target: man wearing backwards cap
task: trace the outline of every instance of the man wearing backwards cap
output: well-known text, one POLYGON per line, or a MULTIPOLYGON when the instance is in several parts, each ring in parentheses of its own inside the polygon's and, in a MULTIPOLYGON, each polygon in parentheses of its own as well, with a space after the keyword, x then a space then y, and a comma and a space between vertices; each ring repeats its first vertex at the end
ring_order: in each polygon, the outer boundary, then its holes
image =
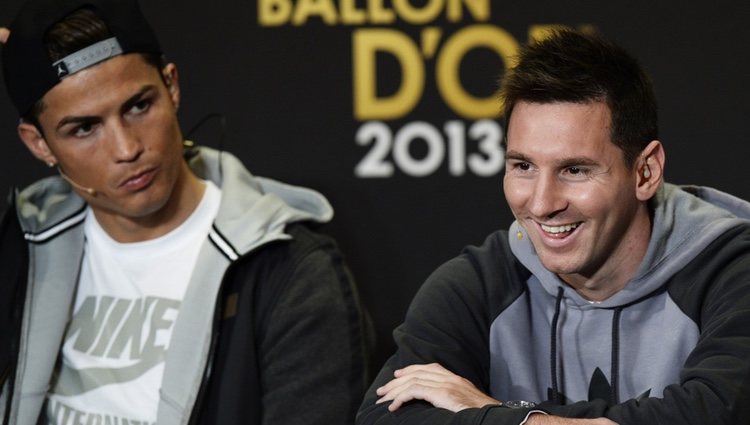
POLYGON ((1 56, 7 89, 22 118, 17 133, 34 156, 59 172, 16 194, 0 225, 0 388, 1 424, 287 424, 350 424, 365 386, 362 314, 352 279, 333 240, 314 232, 307 223, 328 222, 333 211, 322 194, 251 175, 234 156, 185 143, 175 114, 181 99, 176 65, 162 64, 159 43, 134 0, 29 0, 11 25, 1 56))

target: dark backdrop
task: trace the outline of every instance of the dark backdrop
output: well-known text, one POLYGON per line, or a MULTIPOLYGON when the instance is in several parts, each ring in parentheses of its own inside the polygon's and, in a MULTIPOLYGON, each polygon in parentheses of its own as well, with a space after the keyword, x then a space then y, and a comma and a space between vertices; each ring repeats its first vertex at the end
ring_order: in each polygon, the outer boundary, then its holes
MULTIPOLYGON (((458 253, 464 245, 480 243, 487 234, 510 223, 511 217, 502 197, 502 154, 496 147, 503 130, 493 92, 514 48, 546 25, 592 26, 634 52, 653 79, 660 106, 661 138, 667 149, 667 179, 673 182, 710 185, 750 199, 747 168, 748 146, 750 19, 749 3, 737 1, 635 1, 343 0, 267 0, 258 2, 238 0, 143 0, 143 8, 151 18, 170 60, 178 64, 183 92, 180 116, 185 132, 208 114, 219 113, 227 117, 223 146, 218 146, 222 131, 217 119, 208 121, 192 136, 198 143, 225 149, 237 154, 253 173, 315 188, 326 194, 336 209, 336 218, 326 229, 337 238, 347 257, 378 331, 374 362, 378 367, 394 347, 389 333, 400 322, 414 292, 436 266, 458 253)), ((0 139, 5 144, 0 160, 0 193, 28 183, 51 172, 27 153, 15 135, 17 117, 4 92, 0 92, 0 139)), ((8 24, 22 0, 1 0, 0 24, 8 24)))

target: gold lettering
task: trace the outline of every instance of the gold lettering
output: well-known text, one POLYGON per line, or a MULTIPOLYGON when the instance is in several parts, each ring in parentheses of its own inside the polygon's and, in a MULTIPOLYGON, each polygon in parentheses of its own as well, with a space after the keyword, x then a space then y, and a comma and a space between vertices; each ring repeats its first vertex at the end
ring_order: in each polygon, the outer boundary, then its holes
POLYGON ((465 3, 467 9, 476 21, 487 21, 490 17, 490 4, 489 0, 448 0, 447 11, 446 13, 448 21, 453 22, 460 22, 463 18, 463 12, 462 3, 465 3))
POLYGON ((487 21, 490 17, 490 0, 422 0, 416 1, 422 6, 413 6, 414 0, 351 0, 258 0, 258 23, 262 26, 278 26, 289 24, 296 26, 303 26, 312 18, 319 18, 327 25, 341 24, 346 25, 360 25, 364 24, 383 25, 392 24, 399 18, 408 23, 420 25, 434 21, 444 12, 449 22, 458 22, 464 19, 465 13, 479 21, 487 21))
POLYGON ((395 22, 395 15, 392 10, 388 9, 383 6, 383 0, 368 0, 368 11, 371 23, 376 24, 389 24, 395 22))
POLYGON ((488 48, 498 53, 505 63, 505 69, 511 68, 519 47, 517 41, 506 31, 501 28, 489 25, 473 25, 465 28, 454 34, 445 44, 438 58, 436 72, 437 85, 442 97, 453 110, 460 115, 467 118, 475 119, 498 116, 500 109, 497 98, 494 94, 485 98, 478 98, 468 93, 462 86, 459 69, 461 61, 466 54, 471 50, 478 47, 488 48))
POLYGON ((326 25, 334 25, 337 20, 337 12, 331 0, 300 0, 297 5, 292 18, 292 24, 296 26, 304 25, 311 16, 319 16, 326 25))
POLYGON ((545 39, 551 35, 554 31, 562 29, 567 27, 565 25, 557 24, 537 24, 535 25, 531 25, 528 30, 528 42, 531 43, 541 41, 545 39))
POLYGON ((405 21, 414 24, 424 24, 433 21, 440 13, 444 6, 444 0, 428 0, 426 4, 420 8, 416 8, 411 5, 410 0, 392 0, 393 6, 397 14, 405 21))
MULTIPOLYGON (((528 35, 528 42, 531 43, 541 41, 550 36, 555 31, 563 29, 570 28, 569 26, 562 24, 537 24, 529 26, 528 35)), ((590 24, 582 24, 578 26, 578 30, 579 30, 585 33, 596 33, 596 27, 590 24)))
POLYGON ((258 21, 261 26, 279 26, 287 23, 291 15, 292 7, 291 0, 258 0, 258 21))
POLYGON ((394 119, 402 116, 411 111, 420 98, 424 87, 424 66, 420 58, 419 51, 414 42, 405 35, 395 30, 385 29, 360 29, 353 32, 353 42, 354 115, 357 120, 380 119, 394 119), (376 81, 376 56, 377 52, 388 53, 394 56, 400 62, 402 78, 399 89, 392 95, 378 98, 377 94, 376 81))
POLYGON ((440 40, 442 36, 442 29, 438 27, 427 27, 422 30, 421 35, 421 43, 422 53, 425 58, 432 58, 435 54, 437 50, 440 40))
POLYGON ((366 22, 366 16, 365 11, 356 7, 356 0, 340 0, 340 17, 341 23, 346 24, 350 24, 354 25, 358 24, 362 24, 366 22))

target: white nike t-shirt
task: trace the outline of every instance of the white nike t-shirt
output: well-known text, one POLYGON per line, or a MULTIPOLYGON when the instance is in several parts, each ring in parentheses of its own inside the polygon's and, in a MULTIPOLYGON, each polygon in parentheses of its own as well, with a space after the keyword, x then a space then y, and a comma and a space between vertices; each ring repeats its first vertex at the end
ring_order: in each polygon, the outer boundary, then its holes
POLYGON ((155 423, 166 354, 174 325, 200 249, 206 239, 219 208, 221 192, 212 182, 206 182, 206 190, 200 203, 187 220, 171 232, 156 239, 134 243, 119 243, 107 235, 89 209, 84 225, 86 244, 73 315, 67 329, 62 349, 62 361, 59 365, 48 396, 47 414, 50 425, 137 423, 150 424, 155 423))

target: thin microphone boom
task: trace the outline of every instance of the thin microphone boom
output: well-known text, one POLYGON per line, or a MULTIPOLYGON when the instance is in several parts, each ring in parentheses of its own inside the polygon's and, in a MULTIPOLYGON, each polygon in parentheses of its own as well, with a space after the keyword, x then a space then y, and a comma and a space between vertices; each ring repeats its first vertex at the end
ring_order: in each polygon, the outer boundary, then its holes
POLYGON ((61 166, 57 166, 57 170, 61 177, 74 187, 79 189, 85 192, 89 195, 92 196, 96 196, 97 194, 96 190, 92 188, 86 187, 80 185, 75 182, 64 173, 60 167, 61 166))

